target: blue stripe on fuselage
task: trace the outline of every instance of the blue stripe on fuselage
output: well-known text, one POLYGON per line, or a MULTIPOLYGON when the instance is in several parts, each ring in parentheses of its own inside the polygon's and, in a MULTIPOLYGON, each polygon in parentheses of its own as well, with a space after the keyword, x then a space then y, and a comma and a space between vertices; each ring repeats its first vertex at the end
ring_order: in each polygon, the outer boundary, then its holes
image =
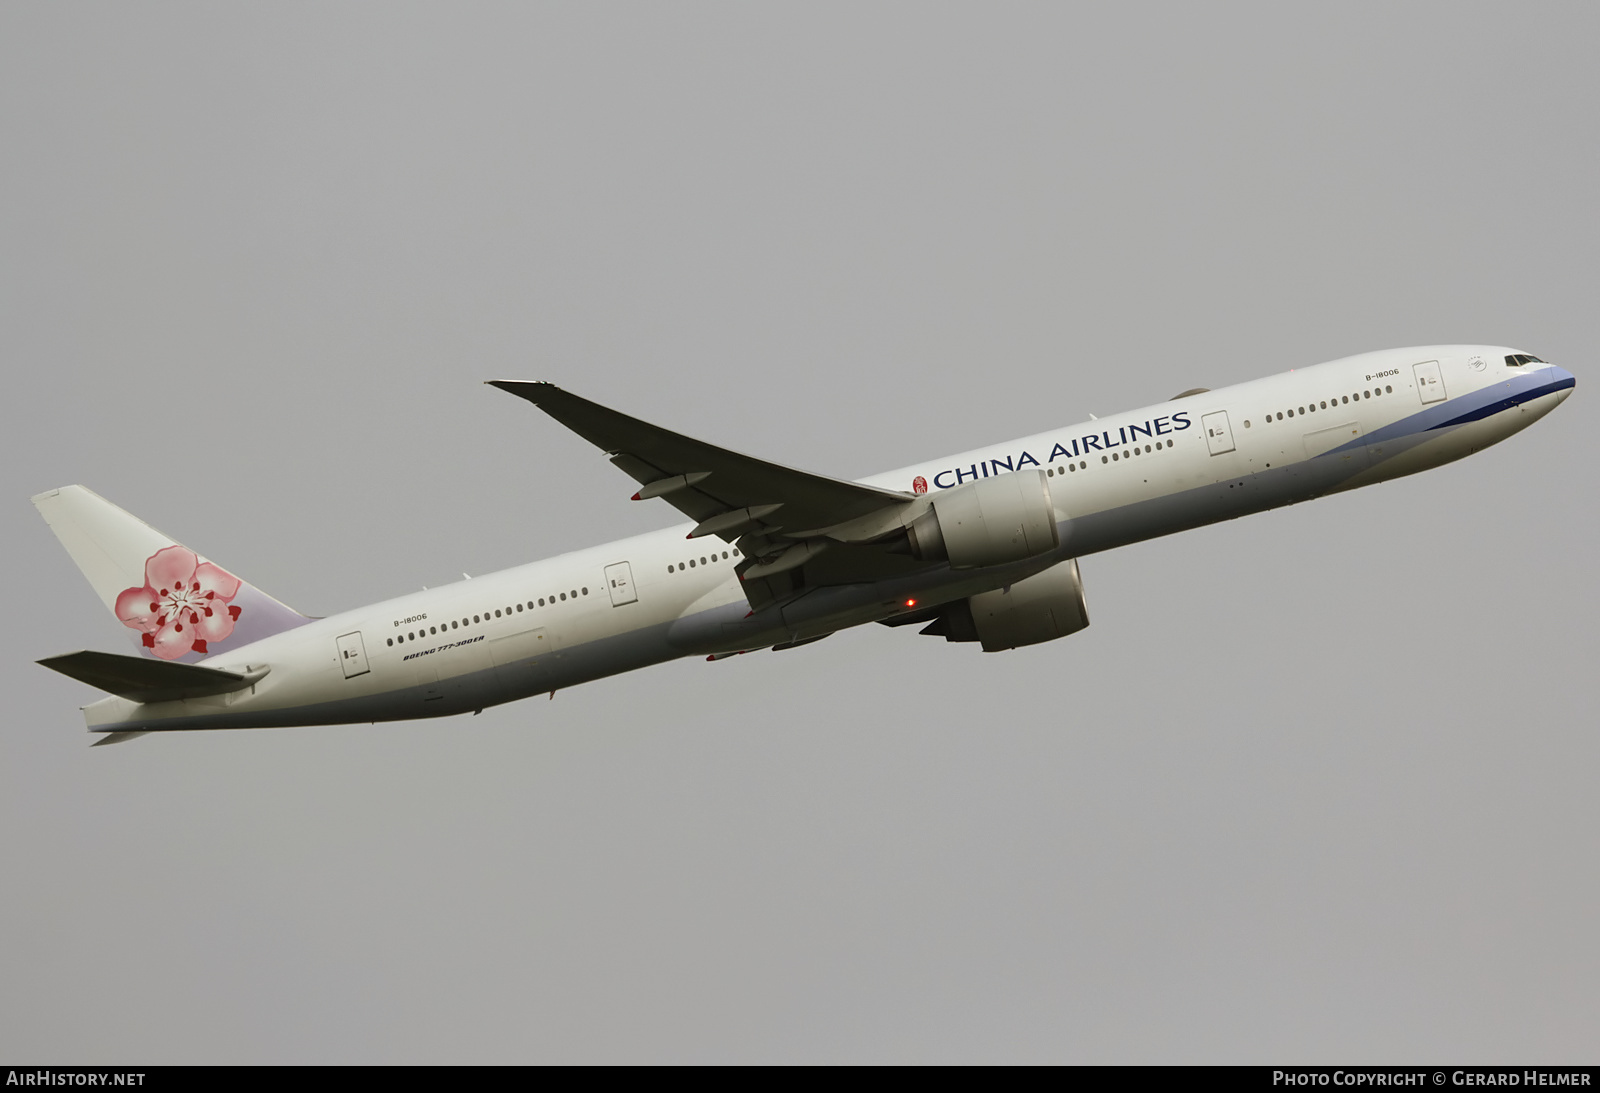
POLYGON ((1548 369, 1542 369, 1531 375, 1520 376, 1434 405, 1331 450, 1329 454, 1386 442, 1413 435, 1457 426, 1484 419, 1544 396, 1575 386, 1575 377, 1548 369), (1562 378, 1550 378, 1553 371, 1562 378))

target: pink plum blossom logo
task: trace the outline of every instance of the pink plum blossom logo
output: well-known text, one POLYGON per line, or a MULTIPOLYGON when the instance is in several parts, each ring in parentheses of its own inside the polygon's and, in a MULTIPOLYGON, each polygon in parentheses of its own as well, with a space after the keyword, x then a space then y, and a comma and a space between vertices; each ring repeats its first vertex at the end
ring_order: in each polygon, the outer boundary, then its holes
POLYGON ((924 494, 928 492, 928 486, 925 478, 921 476, 916 476, 913 481, 913 492, 917 494, 924 494))
POLYGON ((126 589, 117 597, 115 613, 125 626, 142 631, 142 644, 158 658, 172 660, 191 652, 208 653, 207 643, 223 641, 232 633, 242 608, 228 604, 241 588, 241 580, 209 562, 200 562, 195 553, 178 544, 158 550, 145 564, 145 586, 126 589))

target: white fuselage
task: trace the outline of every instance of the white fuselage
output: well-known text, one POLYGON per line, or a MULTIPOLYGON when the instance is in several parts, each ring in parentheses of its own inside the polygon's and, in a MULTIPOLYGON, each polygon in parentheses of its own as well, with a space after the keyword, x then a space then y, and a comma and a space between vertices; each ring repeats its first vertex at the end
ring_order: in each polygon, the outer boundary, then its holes
POLYGON ((1511 349, 1483 346, 1436 346, 1363 354, 876 475, 864 483, 898 491, 942 490, 1011 470, 1044 468, 1062 542, 1057 551, 1021 564, 974 571, 940 566, 891 581, 813 589, 791 602, 752 613, 734 572, 738 550, 717 537, 687 540, 688 524, 575 552, 323 618, 216 656, 204 664, 241 673, 267 666, 268 674, 247 691, 151 705, 110 697, 85 708, 94 731, 346 723, 437 716, 470 711, 680 657, 720 654, 803 640, 905 611, 908 599, 927 606, 986 592, 1070 558, 1411 473, 1462 457, 1519 431, 1561 402, 1573 389, 1572 375, 1546 364, 1507 365, 1511 349))

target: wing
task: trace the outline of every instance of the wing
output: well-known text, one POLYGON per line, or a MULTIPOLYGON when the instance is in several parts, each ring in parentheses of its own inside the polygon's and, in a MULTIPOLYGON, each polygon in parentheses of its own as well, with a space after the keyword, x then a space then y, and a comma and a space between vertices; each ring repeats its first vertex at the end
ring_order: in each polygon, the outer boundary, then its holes
POLYGON ((837 480, 767 462, 678 434, 602 406, 543 382, 489 381, 492 385, 528 400, 609 455, 612 462, 641 485, 633 499, 660 497, 698 522, 689 538, 711 535, 739 544, 744 560, 737 569, 753 608, 758 608, 812 586, 867 581, 926 567, 908 555, 890 552, 926 502, 914 495, 837 480))

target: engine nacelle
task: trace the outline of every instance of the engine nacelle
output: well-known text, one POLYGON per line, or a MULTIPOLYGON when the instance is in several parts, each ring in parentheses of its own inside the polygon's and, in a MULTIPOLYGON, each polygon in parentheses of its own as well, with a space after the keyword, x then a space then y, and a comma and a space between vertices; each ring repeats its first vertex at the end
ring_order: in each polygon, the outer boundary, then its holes
POLYGON ((1006 588, 983 593, 945 606, 937 619, 920 633, 944 636, 947 641, 979 641, 986 653, 1045 642, 1082 631, 1089 623, 1077 559, 1070 559, 1006 588))
POLYGON ((1035 469, 984 478, 934 495, 930 508, 907 529, 912 555, 923 560, 948 560, 954 568, 971 568, 998 565, 1034 557, 1059 547, 1059 535, 1045 473, 1035 469))

